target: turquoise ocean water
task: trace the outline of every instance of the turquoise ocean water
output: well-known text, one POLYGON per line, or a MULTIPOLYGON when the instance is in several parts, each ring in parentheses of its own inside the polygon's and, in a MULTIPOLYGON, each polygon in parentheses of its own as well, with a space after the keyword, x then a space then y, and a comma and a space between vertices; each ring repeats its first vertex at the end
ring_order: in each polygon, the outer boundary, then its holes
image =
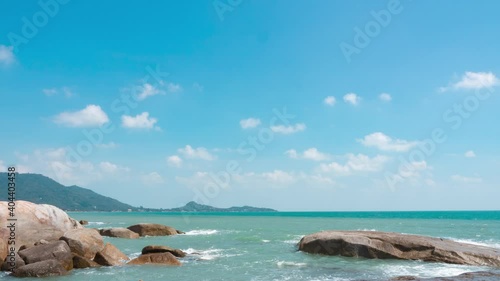
MULTIPOLYGON (((91 228, 127 227, 134 224, 144 222, 166 224, 186 232, 185 235, 162 237, 148 237, 132 240, 105 237, 105 240, 112 243, 132 258, 138 256, 143 247, 149 245, 166 245, 186 251, 189 255, 180 261, 184 264, 180 267, 146 266, 127 266, 93 269, 75 270, 68 276, 43 279, 60 281, 73 280, 136 280, 150 281, 155 280, 232 280, 236 281, 305 280, 313 281, 334 280, 338 281, 357 280, 386 280, 392 277, 406 275, 425 277, 452 276, 471 271, 491 270, 490 268, 430 263, 416 261, 376 260, 311 255, 296 251, 296 245, 301 236, 323 230, 374 230, 426 235, 500 248, 500 210, 490 212, 335 212, 301 213, 200 213, 192 214, 170 213, 69 213, 73 218, 89 220, 91 228)), ((6 280, 14 280, 2 273, 0 277, 6 280)))

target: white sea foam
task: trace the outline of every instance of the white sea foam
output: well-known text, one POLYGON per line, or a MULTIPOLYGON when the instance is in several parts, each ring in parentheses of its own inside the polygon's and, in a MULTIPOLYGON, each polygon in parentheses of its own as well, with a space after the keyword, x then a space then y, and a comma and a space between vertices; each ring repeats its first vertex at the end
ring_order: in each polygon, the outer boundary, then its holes
POLYGON ((107 223, 104 222, 88 222, 89 225, 103 225, 107 223))
POLYGON ((288 236, 292 238, 293 239, 290 239, 283 241, 284 243, 291 244, 298 244, 304 235, 290 235, 288 236))
POLYGON ((464 267, 463 265, 443 264, 434 264, 430 265, 422 262, 417 264, 411 265, 384 265, 383 270, 386 274, 392 277, 397 276, 402 276, 406 275, 411 276, 415 276, 421 278, 444 277, 450 277, 459 275, 468 272, 475 271, 479 271, 482 269, 479 267, 464 267))
POLYGON ((187 231, 184 235, 196 236, 197 235, 211 235, 219 233, 220 232, 216 230, 212 230, 208 229, 210 230, 195 230, 187 231))
POLYGON ((243 254, 239 253, 241 254, 233 254, 227 253, 227 250, 219 249, 215 249, 199 250, 191 248, 187 248, 189 249, 183 250, 188 256, 189 257, 195 258, 199 260, 209 261, 221 258, 239 256, 243 254))
POLYGON ((265 240, 265 239, 261 241, 264 243, 269 243, 271 241, 269 240, 265 240))
POLYGON ((475 240, 467 239, 466 239, 447 238, 446 238, 454 241, 464 243, 481 246, 497 248, 500 248, 500 241, 495 241, 491 240, 483 241, 480 242, 475 240))
POLYGON ((357 231, 378 231, 375 229, 357 229, 357 231))
POLYGON ((307 263, 292 262, 288 261, 279 261, 278 260, 277 265, 279 268, 290 267, 306 267, 307 265, 307 263))

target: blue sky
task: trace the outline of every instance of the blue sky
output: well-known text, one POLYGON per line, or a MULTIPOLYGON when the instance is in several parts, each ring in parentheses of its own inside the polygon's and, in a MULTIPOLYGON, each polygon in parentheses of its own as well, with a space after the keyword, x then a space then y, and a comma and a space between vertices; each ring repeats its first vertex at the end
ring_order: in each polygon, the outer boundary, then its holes
POLYGON ((500 129, 496 124, 499 118, 500 38, 496 34, 500 25, 496 12, 500 7, 496 1, 382 1, 228 1, 124 1, 120 2, 43 0, 19 3, 14 1, 4 2, 0 13, 0 170, 14 164, 21 172, 41 173, 67 185, 79 185, 130 204, 152 207, 176 207, 192 200, 216 206, 249 205, 271 207, 281 210, 425 210, 498 209, 500 150, 498 144, 500 129))

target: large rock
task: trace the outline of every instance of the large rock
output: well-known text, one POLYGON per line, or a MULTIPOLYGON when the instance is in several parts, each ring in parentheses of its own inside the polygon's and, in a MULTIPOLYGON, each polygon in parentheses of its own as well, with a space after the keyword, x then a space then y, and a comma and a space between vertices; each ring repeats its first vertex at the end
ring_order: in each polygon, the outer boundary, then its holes
MULTIPOLYGON (((58 240, 67 230, 83 228, 78 222, 71 218, 62 210, 52 205, 38 204, 20 200, 16 201, 15 218, 17 219, 16 224, 16 249, 23 245, 31 245, 41 240, 53 241, 58 240)), ((3 260, 6 254, 5 243, 7 240, 9 233, 5 227, 0 228, 0 259, 3 260)), ((7 226, 8 213, 6 211, 9 203, 5 201, 0 201, 0 226, 7 226)))
POLYGON ((23 250, 18 252, 19 256, 24 260, 27 265, 38 262, 43 261, 54 259, 58 261, 66 270, 72 270, 73 266, 72 258, 73 256, 69 247, 64 241, 56 241, 48 244, 44 244, 23 250))
POLYGON ((169 226, 167 226, 159 224, 145 223, 140 223, 142 224, 138 224, 128 227, 128 229, 134 232, 139 234, 141 236, 159 236, 176 235, 178 234, 177 230, 169 226))
POLYGON ((129 260, 129 258, 117 248, 113 245, 109 243, 107 243, 102 251, 98 252, 93 260, 97 263, 104 266, 115 266, 120 265, 129 260))
POLYGON ((56 276, 60 276, 68 274, 68 271, 63 267, 59 261, 54 259, 49 259, 51 260, 46 260, 30 264, 20 267, 11 274, 16 277, 43 277, 56 276))
POLYGON ((25 265, 25 264, 24 260, 20 257, 18 253, 14 253, 14 256, 7 256, 4 261, 1 267, 1 270, 4 271, 12 271, 12 270, 20 267, 25 265))
POLYGON ((470 273, 459 274, 461 275, 451 277, 447 277, 425 278, 421 278, 410 276, 404 276, 396 277, 389 280, 394 281, 487 281, 500 280, 500 273, 488 272, 468 272, 470 273))
POLYGON ((113 228, 109 229, 102 229, 99 231, 102 236, 112 237, 123 238, 132 239, 136 239, 140 237, 138 233, 132 231, 126 228, 113 228))
POLYGON ((90 268, 99 267, 101 266, 94 261, 77 255, 74 255, 73 258, 73 268, 80 268, 78 269, 86 268, 90 268))
POLYGON ((66 242, 69 246, 72 252, 80 256, 84 257, 88 259, 92 259, 95 257, 96 253, 104 249, 104 243, 102 237, 97 230, 93 229, 88 229, 84 228, 82 229, 75 229, 67 231, 60 239, 66 242))
POLYGON ((147 254, 156 253, 163 253, 167 252, 172 254, 177 257, 185 257, 186 255, 186 253, 179 249, 175 249, 167 246, 163 246, 151 245, 152 246, 147 246, 142 249, 142 253, 143 255, 147 254))
POLYGON ((339 255, 349 257, 359 257, 385 259, 394 259, 417 260, 458 264, 485 266, 500 266, 500 249, 497 249, 457 242, 444 239, 422 236, 370 231, 324 231, 303 237, 299 243, 299 250, 310 253, 330 255, 339 255))
MULTIPOLYGON (((9 250, 9 248, 7 240, 9 236, 10 232, 7 228, 3 227, 1 227, 0 230, 0 260, 4 260, 8 254, 9 250)), ((3 221, 3 213, 4 212, 0 213, 0 221, 3 221)), ((3 224, 1 225, 5 225, 7 224, 3 224)))
POLYGON ((170 253, 166 252, 164 253, 154 253, 150 254, 142 255, 134 259, 127 264, 131 265, 155 264, 169 265, 178 266, 182 264, 170 253))

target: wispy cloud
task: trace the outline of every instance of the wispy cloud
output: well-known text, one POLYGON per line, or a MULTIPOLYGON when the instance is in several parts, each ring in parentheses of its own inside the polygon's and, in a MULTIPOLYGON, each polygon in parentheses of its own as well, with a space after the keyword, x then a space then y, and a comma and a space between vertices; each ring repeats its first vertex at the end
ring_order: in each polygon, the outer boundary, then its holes
POLYGON ((470 150, 466 152, 465 152, 464 156, 468 158, 472 158, 476 157, 476 155, 474 151, 470 150))
POLYGON ((336 98, 332 96, 328 96, 323 100, 324 104, 325 104, 329 106, 334 106, 336 103, 336 98))
POLYGON ((0 45, 0 65, 8 66, 15 62, 15 56, 13 50, 14 50, 13 46, 10 46, 0 45))
POLYGON ((482 178, 478 177, 468 177, 456 174, 451 176, 451 179, 456 182, 460 183, 473 184, 482 183, 482 178))
POLYGON ((209 152, 206 148, 202 147, 194 148, 189 145, 187 145, 183 148, 178 149, 178 152, 183 155, 187 158, 196 159, 200 159, 204 160, 211 161, 216 159, 216 157, 209 152))
POLYGON ((331 157, 328 154, 320 152, 317 148, 309 148, 302 153, 298 153, 296 150, 292 149, 285 152, 285 153, 289 158, 296 159, 306 159, 316 161, 322 161, 327 160, 331 157))
POLYGON ((291 134, 303 131, 306 129, 306 125, 303 123, 296 123, 298 124, 286 126, 282 125, 275 126, 271 126, 271 130, 276 133, 285 134, 291 134))
POLYGON ((149 97, 160 94, 165 93, 154 85, 147 83, 142 84, 144 85, 138 86, 138 92, 137 99, 141 101, 144 100, 149 97))
POLYGON ((398 139, 393 139, 381 132, 377 132, 366 136, 362 139, 356 140, 365 146, 370 147, 374 147, 380 150, 385 151, 405 152, 418 145, 418 141, 410 141, 398 139))
POLYGON ((72 112, 65 112, 61 113, 53 118, 53 121, 57 124, 69 127, 98 127, 110 121, 106 113, 102 110, 100 106, 96 105, 88 105, 87 107, 81 110, 72 112))
POLYGON ((379 96, 379 98, 381 101, 388 102, 392 101, 392 96, 390 94, 386 93, 381 93, 379 96))
POLYGON ((169 166, 177 167, 181 167, 183 162, 183 160, 177 155, 173 155, 168 157, 167 158, 167 162, 169 166))
POLYGON ((390 159, 386 156, 382 155, 378 155, 374 157, 370 158, 369 156, 362 154, 347 154, 347 159, 345 164, 341 164, 337 162, 332 162, 328 164, 320 164, 320 170, 327 173, 333 173, 339 175, 348 175, 352 173, 357 171, 362 172, 374 172, 382 170, 384 166, 390 159))
POLYGON ((65 87, 57 88, 48 88, 42 89, 42 93, 47 96, 49 97, 58 95, 59 94, 63 94, 66 98, 70 98, 75 96, 76 95, 74 91, 69 87, 63 86, 65 87))
POLYGON ((246 129, 254 128, 259 126, 261 124, 261 120, 257 118, 247 118, 249 119, 244 119, 240 121, 240 124, 241 128, 246 129))

